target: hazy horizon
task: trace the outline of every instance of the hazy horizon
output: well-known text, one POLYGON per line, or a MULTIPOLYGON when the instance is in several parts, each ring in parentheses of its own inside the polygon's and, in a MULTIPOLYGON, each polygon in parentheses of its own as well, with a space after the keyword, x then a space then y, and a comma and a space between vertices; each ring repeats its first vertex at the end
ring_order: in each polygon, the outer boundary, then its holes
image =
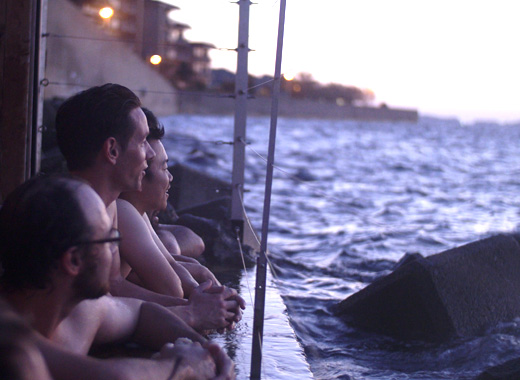
MULTIPOLYGON (((329 0, 319 3, 309 0, 288 1, 287 4, 282 69, 284 73, 310 73, 316 81, 323 83, 338 83, 372 90, 376 96, 375 104, 385 103, 392 107, 416 108, 422 114, 457 118, 462 121, 489 120, 508 122, 520 120, 520 108, 517 101, 516 89, 520 87, 520 52, 517 48, 520 31, 517 16, 520 12, 520 3, 513 0, 499 0, 495 2, 462 0, 429 2, 413 0, 368 0, 361 2, 338 0, 329 0)), ((217 49, 211 50, 212 68, 236 69, 236 54, 228 49, 236 49, 238 32, 238 5, 227 0, 162 0, 181 8, 173 13, 174 19, 192 26, 185 34, 190 41, 212 43, 217 49)), ((249 72, 256 76, 273 75, 279 14, 279 0, 268 0, 251 5, 249 39, 249 72)))

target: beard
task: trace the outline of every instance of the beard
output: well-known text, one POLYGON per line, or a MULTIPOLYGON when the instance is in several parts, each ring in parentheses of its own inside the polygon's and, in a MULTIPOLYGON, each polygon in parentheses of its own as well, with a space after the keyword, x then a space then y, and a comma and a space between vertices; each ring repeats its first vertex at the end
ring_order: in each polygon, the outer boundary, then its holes
POLYGON ((107 278, 105 281, 99 278, 98 265, 92 258, 90 258, 81 273, 79 273, 73 285, 76 292, 76 297, 81 300, 90 299, 96 299, 106 295, 109 291, 109 282, 107 278))

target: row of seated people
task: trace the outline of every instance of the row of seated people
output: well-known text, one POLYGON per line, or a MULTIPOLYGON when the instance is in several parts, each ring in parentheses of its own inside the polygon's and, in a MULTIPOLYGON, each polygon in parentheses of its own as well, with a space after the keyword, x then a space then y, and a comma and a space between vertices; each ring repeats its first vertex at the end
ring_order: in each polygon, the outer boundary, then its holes
POLYGON ((221 285, 211 271, 194 259, 204 248, 201 238, 183 227, 153 229, 151 219, 156 212, 166 207, 172 177, 168 170, 168 159, 161 141, 164 131, 151 111, 143 108, 139 99, 131 90, 116 84, 107 84, 86 90, 66 100, 58 110, 56 118, 57 142, 67 162, 69 175, 35 177, 23 184, 7 197, 0 212, 0 261, 3 272, 0 278, 0 294, 5 302, 1 307, 8 316, 17 315, 28 332, 20 339, 41 372, 38 376, 19 374, 18 378, 93 379, 235 379, 234 364, 221 348, 207 339, 207 331, 232 329, 241 318, 245 303, 235 290, 221 285), (153 357, 99 359, 88 355, 94 347, 123 342, 134 342, 155 352, 153 357))

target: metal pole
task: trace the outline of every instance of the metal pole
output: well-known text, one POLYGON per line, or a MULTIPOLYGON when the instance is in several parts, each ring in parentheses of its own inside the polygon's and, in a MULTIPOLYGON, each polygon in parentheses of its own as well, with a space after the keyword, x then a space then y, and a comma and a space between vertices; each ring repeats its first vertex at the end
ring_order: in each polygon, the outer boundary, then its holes
POLYGON ((249 11, 251 2, 248 0, 239 0, 238 3, 240 7, 239 14, 239 26, 237 56, 237 67, 235 87, 235 114, 233 156, 231 207, 231 220, 233 227, 239 231, 242 240, 243 235, 243 221, 244 219, 241 199, 242 199, 244 183, 246 127, 247 109, 248 81, 248 57, 249 11))
POLYGON ((33 101, 31 154, 30 177, 40 172, 41 162, 41 151, 43 128, 43 88, 40 84, 40 80, 44 77, 45 65, 46 39, 41 37, 47 30, 47 0, 37 0, 37 6, 34 25, 35 29, 33 33, 34 37, 34 62, 32 90, 33 101))
POLYGON ((260 380, 261 372, 264 315, 267 260, 267 243, 272 185, 277 123, 281 75, 281 66, 285 17, 286 0, 280 0, 280 7, 277 48, 271 112, 271 119, 266 174, 262 228, 262 237, 260 253, 257 259, 257 265, 254 312, 252 353, 251 368, 251 380, 260 380))

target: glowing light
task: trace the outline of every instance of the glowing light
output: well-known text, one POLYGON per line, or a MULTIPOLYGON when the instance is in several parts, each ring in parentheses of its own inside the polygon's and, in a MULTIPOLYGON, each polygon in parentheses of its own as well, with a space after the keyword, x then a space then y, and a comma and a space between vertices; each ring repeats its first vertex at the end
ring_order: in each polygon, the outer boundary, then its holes
POLYGON ((153 65, 157 65, 161 63, 162 59, 163 58, 159 55, 153 55, 150 57, 150 61, 153 65))
POLYGON ((99 16, 104 19, 108 19, 112 17, 114 14, 114 10, 110 7, 105 7, 99 10, 99 16))
POLYGON ((291 81, 295 79, 295 75, 290 73, 284 73, 283 76, 286 81, 291 81))

